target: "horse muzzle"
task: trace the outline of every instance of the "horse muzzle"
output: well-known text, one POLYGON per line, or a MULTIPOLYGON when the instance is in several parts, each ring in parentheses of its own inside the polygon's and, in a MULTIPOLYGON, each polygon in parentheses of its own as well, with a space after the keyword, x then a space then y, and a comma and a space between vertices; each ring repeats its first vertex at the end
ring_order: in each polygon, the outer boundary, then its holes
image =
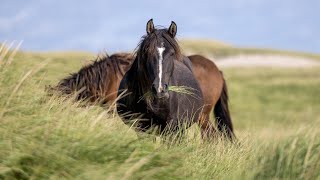
POLYGON ((167 84, 163 84, 163 85, 159 87, 160 86, 156 87, 158 86, 154 84, 152 86, 152 94, 153 94, 155 98, 160 99, 161 99, 165 100, 169 98, 168 86, 167 84))

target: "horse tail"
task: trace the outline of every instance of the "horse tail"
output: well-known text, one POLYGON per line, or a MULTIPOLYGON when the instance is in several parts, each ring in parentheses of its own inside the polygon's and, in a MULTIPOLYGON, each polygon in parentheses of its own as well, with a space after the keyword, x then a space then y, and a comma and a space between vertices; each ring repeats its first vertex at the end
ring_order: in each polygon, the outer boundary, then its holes
POLYGON ((221 73, 223 81, 223 86, 222 91, 220 97, 217 102, 214 108, 214 113, 217 126, 218 130, 231 140, 233 140, 235 137, 233 130, 233 127, 229 109, 228 104, 228 91, 225 79, 224 78, 222 72, 221 73))

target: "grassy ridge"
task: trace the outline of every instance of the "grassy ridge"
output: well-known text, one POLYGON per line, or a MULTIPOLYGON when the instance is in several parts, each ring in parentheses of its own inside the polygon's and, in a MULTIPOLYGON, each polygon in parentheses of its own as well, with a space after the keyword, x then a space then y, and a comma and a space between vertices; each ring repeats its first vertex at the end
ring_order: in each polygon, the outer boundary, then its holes
POLYGON ((183 48, 186 52, 190 51, 194 54, 195 53, 208 55, 212 55, 216 58, 220 58, 230 56, 247 54, 251 54, 256 55, 254 54, 267 55, 276 55, 293 56, 318 60, 320 60, 320 55, 316 54, 300 52, 288 51, 271 49, 253 48, 236 47, 225 43, 208 40, 200 40, 184 39, 186 40, 181 40, 181 44, 183 48))
POLYGON ((61 78, 72 72, 76 71, 91 55, 81 54, 46 54, 18 53, 10 65, 6 65, 5 60, 0 64, 0 179, 8 178, 35 179, 140 179, 237 179, 241 178, 252 179, 278 179, 282 178, 291 179, 320 179, 320 129, 320 99, 318 95, 320 88, 319 69, 291 70, 275 69, 225 69, 224 72, 229 86, 231 109, 236 131, 240 144, 235 145, 219 140, 213 142, 202 142, 199 138, 199 132, 196 126, 191 128, 181 144, 176 144, 168 142, 154 141, 152 136, 145 136, 138 138, 135 133, 122 123, 115 114, 113 108, 107 110, 97 107, 82 108, 68 100, 45 96, 44 85, 55 84, 61 78))

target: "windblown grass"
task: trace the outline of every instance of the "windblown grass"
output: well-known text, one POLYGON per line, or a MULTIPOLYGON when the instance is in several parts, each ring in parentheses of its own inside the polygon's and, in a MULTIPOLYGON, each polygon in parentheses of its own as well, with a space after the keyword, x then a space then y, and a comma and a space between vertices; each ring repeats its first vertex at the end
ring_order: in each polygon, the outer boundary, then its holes
POLYGON ((158 140, 154 141, 152 136, 146 135, 142 138, 138 138, 135 132, 123 123, 115 113, 114 108, 107 110, 95 106, 89 107, 79 107, 79 103, 75 103, 69 99, 54 97, 48 97, 44 91, 45 85, 57 83, 59 79, 78 69, 87 57, 86 55, 73 56, 53 55, 49 56, 29 53, 17 52, 11 63, 0 70, 0 179, 183 179, 320 179, 320 141, 319 137, 320 113, 320 100, 318 95, 320 86, 319 69, 298 70, 246 69, 226 69, 224 72, 229 86, 231 110, 239 143, 233 144, 218 138, 213 142, 201 141, 198 128, 194 126, 187 130, 187 135, 183 137, 180 143, 168 143, 158 140))

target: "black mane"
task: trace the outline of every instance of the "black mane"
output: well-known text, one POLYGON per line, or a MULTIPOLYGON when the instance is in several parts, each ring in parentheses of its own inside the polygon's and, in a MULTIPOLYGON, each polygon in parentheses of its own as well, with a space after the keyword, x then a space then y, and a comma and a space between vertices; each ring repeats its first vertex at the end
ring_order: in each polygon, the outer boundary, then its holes
POLYGON ((69 95, 77 93, 77 100, 89 99, 90 101, 101 100, 101 98, 105 98, 105 95, 109 89, 110 84, 117 79, 121 79, 129 68, 132 62, 133 55, 126 53, 120 53, 109 56, 106 54, 98 57, 91 63, 81 68, 78 72, 70 74, 69 76, 61 80, 56 87, 50 87, 49 91, 57 91, 63 94, 69 95))

